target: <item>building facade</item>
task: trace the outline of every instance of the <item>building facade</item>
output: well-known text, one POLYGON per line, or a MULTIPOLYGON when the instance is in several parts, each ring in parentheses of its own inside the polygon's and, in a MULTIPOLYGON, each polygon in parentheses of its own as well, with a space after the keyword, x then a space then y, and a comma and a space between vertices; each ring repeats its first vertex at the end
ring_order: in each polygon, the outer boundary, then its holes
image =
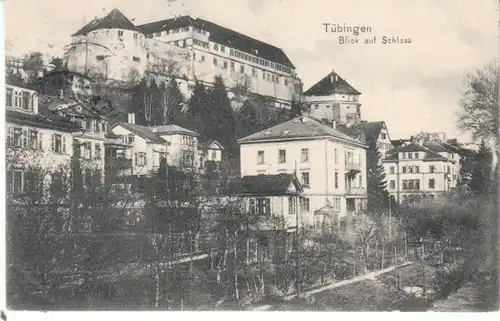
POLYGON ((71 158, 73 154, 73 135, 81 131, 79 127, 58 116, 40 112, 38 92, 32 90, 15 86, 6 85, 6 119, 5 130, 6 136, 7 192, 14 194, 28 192, 35 182, 30 182, 30 173, 37 172, 42 175, 44 180, 52 174, 68 172, 71 158))
POLYGON ((211 85, 215 76, 220 74, 229 90, 244 83, 252 93, 272 98, 275 102, 276 107, 289 107, 292 99, 297 93, 297 87, 300 82, 296 76, 295 67, 281 49, 205 20, 184 16, 136 26, 117 9, 113 9, 108 15, 90 22, 74 34, 65 59, 65 64, 69 70, 87 74, 92 71, 104 74, 108 78, 121 81, 136 77, 150 75, 161 81, 172 74, 181 82, 180 89, 188 96, 196 80, 211 85))
POLYGON ((360 92, 355 89, 334 71, 333 71, 303 93, 304 99, 309 108, 309 115, 323 122, 333 123, 334 121, 340 124, 350 125, 357 124, 361 121, 361 105, 359 101, 360 92))
POLYGON ((363 210, 366 200, 366 156, 365 145, 361 142, 332 128, 306 116, 301 116, 289 121, 248 136, 239 140, 240 148, 241 176, 264 174, 268 175, 284 173, 296 173, 304 190, 303 195, 303 215, 301 219, 302 224, 315 225, 317 220, 322 222, 323 218, 316 215, 316 211, 327 206, 331 206, 333 215, 339 217, 348 216, 363 210))
POLYGON ((458 186, 460 171, 460 155, 454 150, 438 143, 428 143, 420 144, 413 142, 397 147, 388 152, 386 157, 383 161, 387 182, 387 189, 389 193, 394 199, 400 203, 411 202, 417 202, 425 198, 433 198, 445 195, 453 191, 458 186))

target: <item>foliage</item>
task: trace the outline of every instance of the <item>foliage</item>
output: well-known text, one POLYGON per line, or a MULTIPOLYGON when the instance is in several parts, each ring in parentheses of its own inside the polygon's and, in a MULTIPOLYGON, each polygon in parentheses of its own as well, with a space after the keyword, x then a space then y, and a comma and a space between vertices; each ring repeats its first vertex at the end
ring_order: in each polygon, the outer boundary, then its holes
POLYGON ((474 193, 480 195, 487 195, 491 190, 493 183, 491 175, 491 153, 483 141, 482 141, 478 151, 474 156, 474 165, 472 171, 471 180, 469 186, 474 193))
POLYGON ((380 162, 381 156, 377 146, 376 138, 370 138, 368 142, 367 156, 367 209, 368 213, 380 213, 387 209, 389 201, 389 196, 386 189, 387 185, 384 169, 382 163, 380 162))

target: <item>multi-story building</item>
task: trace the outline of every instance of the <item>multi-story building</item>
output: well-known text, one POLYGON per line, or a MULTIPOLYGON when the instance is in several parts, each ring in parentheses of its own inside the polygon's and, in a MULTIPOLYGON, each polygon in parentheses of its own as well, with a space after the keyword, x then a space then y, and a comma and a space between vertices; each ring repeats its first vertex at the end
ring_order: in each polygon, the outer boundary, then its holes
POLYGON ((241 176, 264 174, 268 175, 284 173, 295 173, 301 182, 303 189, 304 214, 301 220, 304 224, 313 225, 323 221, 325 215, 341 217, 350 215, 363 210, 366 202, 366 146, 361 142, 339 131, 335 128, 323 124, 307 116, 301 116, 243 138, 239 140, 240 148, 241 176), (318 210, 326 207, 331 210, 326 213, 318 210))
POLYGON ((60 173, 67 172, 73 152, 73 134, 78 133, 81 128, 59 116, 48 113, 42 107, 39 111, 39 97, 37 92, 32 90, 15 86, 6 85, 6 126, 7 150, 6 154, 7 166, 7 193, 15 193, 28 192, 33 185, 30 181, 30 172, 36 171, 43 174, 60 173))
POLYGON ((335 121, 339 124, 353 125, 361 122, 361 105, 359 101, 360 92, 353 87, 346 81, 339 76, 335 71, 333 71, 303 93, 304 99, 309 108, 309 115, 321 121, 331 123, 335 121))
POLYGON ((222 154, 223 147, 217 142, 212 142, 208 145, 202 145, 201 150, 198 145, 198 134, 195 132, 177 125, 145 126, 135 124, 135 115, 132 113, 128 115, 128 123, 116 123, 112 128, 113 133, 121 137, 123 142, 132 145, 132 150, 133 174, 139 176, 148 176, 158 171, 160 165, 161 159, 167 155, 167 162, 169 166, 175 166, 187 170, 200 170, 202 164, 209 160, 214 160, 218 166, 222 158, 222 154))
POLYGON ((100 176, 103 182, 105 174, 104 157, 106 137, 109 121, 96 110, 81 101, 61 96, 40 95, 45 107, 52 113, 66 118, 66 121, 80 125, 81 130, 74 135, 73 144, 73 150, 76 156, 80 158, 84 178, 87 182, 93 177, 100 176))
POLYGON ((460 156, 457 151, 445 145, 436 142, 419 144, 415 142, 403 144, 387 152, 387 156, 383 161, 386 175, 388 192, 399 203, 418 201, 424 198, 433 198, 437 196, 445 195, 457 187, 460 173, 460 156))
POLYGON ((229 89, 241 84, 248 86, 251 93, 273 98, 277 107, 289 106, 300 82, 296 77, 295 68, 283 51, 276 47, 205 20, 185 16, 153 22, 136 26, 117 9, 113 10, 103 18, 95 19, 73 34, 72 41, 65 60, 68 69, 86 74, 93 70, 101 73, 114 80, 128 80, 132 76, 141 77, 148 73, 156 78, 175 75, 181 83, 181 89, 187 96, 194 82, 198 80, 210 85, 216 75, 220 75, 229 89))
POLYGON ((244 206, 250 215, 255 215, 259 217, 257 222, 258 228, 253 231, 254 235, 250 244, 251 260, 257 260, 257 257, 263 255, 269 258, 273 258, 279 255, 284 255, 292 249, 294 234, 297 230, 297 222, 302 213, 304 204, 301 197, 303 189, 298 179, 294 173, 281 173, 270 175, 251 175, 242 177, 241 179, 231 184, 230 189, 231 194, 241 198, 244 206), (272 251, 278 247, 273 244, 279 240, 285 241, 282 248, 286 249, 285 253, 275 253, 272 251))
POLYGON ((352 137, 364 141, 368 145, 369 140, 375 139, 376 141, 377 148, 381 155, 381 160, 385 158, 387 152, 393 148, 390 138, 388 129, 384 121, 373 122, 361 121, 360 123, 348 126, 343 124, 338 124, 337 127, 339 130, 352 137))

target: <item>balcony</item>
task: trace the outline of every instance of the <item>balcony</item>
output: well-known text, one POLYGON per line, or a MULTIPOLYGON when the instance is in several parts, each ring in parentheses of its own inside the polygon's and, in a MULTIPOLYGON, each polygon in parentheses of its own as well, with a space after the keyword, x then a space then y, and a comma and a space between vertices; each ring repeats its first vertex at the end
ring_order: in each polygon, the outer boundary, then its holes
POLYGON ((360 172, 361 170, 361 165, 357 163, 346 163, 345 166, 345 171, 348 172, 360 172))
POLYGON ((347 187, 345 193, 346 197, 366 197, 366 192, 365 188, 361 187, 347 187))
POLYGON ((117 171, 131 169, 132 167, 132 161, 133 160, 120 157, 106 157, 105 160, 105 168, 106 172, 114 172, 116 173, 117 171))

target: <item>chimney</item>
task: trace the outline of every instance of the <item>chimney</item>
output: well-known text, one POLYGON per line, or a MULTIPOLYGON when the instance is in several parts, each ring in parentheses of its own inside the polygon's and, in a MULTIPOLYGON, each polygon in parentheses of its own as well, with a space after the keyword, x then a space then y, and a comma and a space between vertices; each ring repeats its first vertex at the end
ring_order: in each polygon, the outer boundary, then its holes
POLYGON ((131 124, 135 124, 135 113, 128 113, 128 123, 131 124))
POLYGON ((332 123, 332 128, 335 129, 336 129, 336 123, 335 119, 332 123))

